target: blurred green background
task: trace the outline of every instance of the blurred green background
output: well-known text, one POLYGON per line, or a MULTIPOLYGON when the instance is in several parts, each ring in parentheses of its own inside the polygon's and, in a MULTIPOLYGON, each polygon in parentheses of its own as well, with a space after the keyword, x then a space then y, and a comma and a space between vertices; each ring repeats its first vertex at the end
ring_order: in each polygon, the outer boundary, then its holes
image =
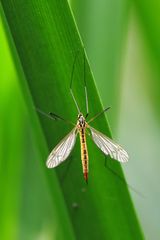
MULTIPOLYGON (((159 221, 160 212, 159 207, 160 197, 159 184, 160 180, 159 173, 159 166, 160 126, 159 128, 160 112, 159 102, 160 96, 160 14, 160 3, 156 1, 148 2, 141 0, 120 0, 115 2, 110 0, 89 0, 85 1, 73 0, 70 3, 81 36, 86 50, 100 98, 103 106, 111 106, 108 117, 114 139, 126 148, 130 156, 130 161, 123 168, 127 182, 141 193, 143 198, 129 189, 139 222, 146 239, 159 239, 160 233, 159 221)), ((13 57, 14 46, 9 37, 7 24, 1 5, 0 36, 0 124, 0 180, 1 184, 0 205, 0 229, 1 239, 78 239, 75 233, 66 208, 64 207, 67 200, 62 198, 59 181, 52 171, 52 178, 46 177, 44 161, 48 151, 46 143, 38 120, 34 114, 34 110, 28 111, 24 90, 19 78, 20 74, 16 71, 19 60, 13 57), (61 234, 59 226, 65 227, 61 234)), ((126 207, 121 200, 119 204, 126 207)), ((77 206, 75 201, 72 206, 77 206)), ((110 239, 118 239, 111 236, 110 239)), ((57 126, 61 128, 61 124, 57 126)))

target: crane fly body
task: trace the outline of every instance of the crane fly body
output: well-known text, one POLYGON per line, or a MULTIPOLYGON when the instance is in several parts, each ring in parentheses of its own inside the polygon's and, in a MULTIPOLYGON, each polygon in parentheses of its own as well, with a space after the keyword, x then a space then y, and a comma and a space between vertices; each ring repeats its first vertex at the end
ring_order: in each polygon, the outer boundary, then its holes
POLYGON ((78 111, 77 124, 75 124, 61 117, 54 113, 49 113, 49 115, 45 113, 38 109, 37 110, 42 114, 55 120, 61 120, 74 126, 70 133, 62 139, 52 151, 48 157, 46 164, 48 168, 53 168, 57 166, 67 159, 71 152, 75 144, 77 135, 78 133, 80 138, 81 154, 81 158, 84 178, 86 182, 88 182, 89 160, 86 139, 86 130, 89 129, 90 131, 90 135, 93 141, 104 154, 109 156, 113 159, 123 163, 123 162, 127 162, 129 157, 126 151, 122 147, 106 136, 102 133, 91 127, 89 124, 90 123, 108 110, 110 107, 107 108, 97 114, 87 122, 86 119, 89 115, 88 100, 87 90, 85 78, 85 53, 84 56, 84 78, 86 105, 86 113, 85 117, 81 112, 72 90, 72 82, 76 56, 73 65, 70 87, 70 92, 76 107, 78 111))
MULTIPOLYGON (((128 155, 126 151, 119 145, 115 143, 109 138, 102 133, 93 128, 86 122, 85 118, 81 112, 78 116, 77 124, 75 126, 67 136, 63 138, 57 146, 53 149, 48 158, 46 164, 48 168, 53 168, 57 166, 67 159, 73 148, 75 144, 77 135, 79 132, 81 151, 81 157, 83 172, 84 178, 86 182, 88 182, 89 162, 88 152, 86 138, 86 131, 87 127, 90 130, 92 139, 94 142, 101 150, 105 155, 109 155, 112 158, 119 161, 120 162, 127 162, 128 160, 128 155)), ((108 108, 104 110, 108 110, 110 108, 108 108)))
POLYGON ((77 127, 79 134, 80 138, 81 152, 81 156, 83 171, 84 178, 87 183, 88 181, 88 153, 86 139, 86 128, 88 127, 88 123, 87 125, 85 118, 84 117, 81 113, 78 116, 77 127))

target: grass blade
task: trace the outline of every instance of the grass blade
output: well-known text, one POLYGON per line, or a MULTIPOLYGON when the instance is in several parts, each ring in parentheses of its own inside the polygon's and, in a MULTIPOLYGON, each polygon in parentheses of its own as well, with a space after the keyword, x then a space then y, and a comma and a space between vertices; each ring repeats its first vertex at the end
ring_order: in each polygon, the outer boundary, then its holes
MULTIPOLYGON (((83 82, 83 48, 72 17, 68 4, 65 0, 32 1, 28 2, 24 1, 1 1, 17 50, 35 105, 46 112, 52 111, 66 117, 74 122, 77 114, 69 92, 69 86, 73 61, 78 50, 79 52, 74 75, 74 91, 82 112, 85 112, 85 108, 83 82)), ((70 219, 76 235, 76 239, 143 239, 140 227, 138 223, 130 197, 126 186, 122 183, 105 168, 103 162, 103 156, 89 140, 88 146, 90 157, 90 167, 89 186, 85 185, 83 178, 78 144, 73 152, 72 161, 70 158, 70 166, 64 179, 64 173, 66 170, 68 162, 67 162, 56 169, 59 177, 64 198, 67 206, 70 219)), ((58 122, 53 122, 40 116, 41 124, 50 150, 70 129, 58 122)), ((101 105, 88 64, 86 65, 86 74, 87 84, 89 88, 89 108, 91 111, 91 117, 97 112, 102 109, 101 105)), ((102 117, 95 125, 98 130, 110 135, 109 129, 105 117, 102 117)), ((114 168, 121 174, 119 163, 113 162, 114 168)), ((54 174, 54 170, 48 170, 43 165, 44 171, 50 175, 54 174)), ((31 109, 30 100, 26 98, 25 99, 31 109)))

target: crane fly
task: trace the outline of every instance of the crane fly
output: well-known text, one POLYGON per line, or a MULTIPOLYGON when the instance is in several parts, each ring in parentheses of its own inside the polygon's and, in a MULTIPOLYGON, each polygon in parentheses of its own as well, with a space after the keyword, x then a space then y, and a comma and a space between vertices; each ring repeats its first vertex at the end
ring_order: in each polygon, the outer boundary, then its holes
POLYGON ((72 89, 73 76, 74 68, 76 60, 76 57, 75 57, 72 70, 70 88, 70 92, 76 107, 78 111, 77 123, 75 124, 54 113, 47 114, 38 109, 37 110, 42 114, 55 120, 61 120, 67 123, 74 125, 74 128, 70 131, 68 135, 63 138, 55 147, 51 152, 48 157, 46 164, 48 168, 53 168, 57 166, 66 160, 69 156, 75 144, 78 133, 80 138, 81 154, 81 158, 84 178, 87 183, 88 181, 89 163, 89 159, 86 140, 86 132, 88 128, 90 131, 90 135, 93 141, 104 154, 109 156, 113 159, 123 163, 128 161, 129 157, 126 151, 122 147, 106 136, 89 125, 91 122, 107 111, 110 107, 107 108, 97 114, 87 122, 86 119, 89 114, 88 99, 86 83, 85 76, 85 53, 84 55, 84 85, 86 104, 86 115, 84 116, 80 110, 72 89))

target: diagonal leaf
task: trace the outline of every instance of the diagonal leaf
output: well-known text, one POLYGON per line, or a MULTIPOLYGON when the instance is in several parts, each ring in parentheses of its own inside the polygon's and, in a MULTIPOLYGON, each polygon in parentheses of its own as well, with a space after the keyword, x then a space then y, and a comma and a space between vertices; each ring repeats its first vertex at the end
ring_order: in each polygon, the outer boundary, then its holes
MULTIPOLYGON (((75 67, 74 78, 74 91, 82 112, 85 112, 85 107, 83 83, 83 48, 72 17, 68 4, 65 0, 49 0, 45 1, 41 0, 23 1, 19 2, 18 0, 12 1, 8 0, 7 2, 2 0, 2 3, 7 19, 18 53, 35 105, 46 112, 52 111, 74 121, 76 117, 76 110, 69 93, 70 76, 75 55, 79 52, 75 67)), ((83 179, 79 154, 79 147, 77 143, 68 168, 68 162, 58 167, 57 170, 63 194, 77 239, 143 239, 141 231, 126 186, 122 183, 110 172, 104 167, 103 160, 103 156, 89 140, 88 144, 90 159, 90 164, 89 185, 86 186, 83 179), (66 175, 66 168, 68 170, 66 175)), ((50 150, 70 129, 70 127, 64 126, 58 122, 53 122, 40 116, 41 124, 50 150)), ((101 105, 88 64, 86 64, 86 76, 89 93, 89 107, 92 115, 101 110, 101 105)), ((110 135, 108 124, 103 116, 94 125, 100 130, 109 135, 110 135)), ((44 163, 43 168, 47 175, 52 175, 55 171, 46 169, 44 163)), ((115 168, 121 173, 119 164, 115 163, 115 168)), ((30 101, 27 97, 28 107, 31 108, 30 101)), ((65 223, 62 218, 62 224, 65 225, 65 223)))
MULTIPOLYGON (((46 179, 46 174, 41 166, 40 162, 46 154, 47 150, 45 142, 41 132, 38 131, 39 125, 33 116, 29 119, 28 115, 20 87, 18 83, 18 77, 7 41, 5 32, 7 29, 7 25, 5 23, 5 31, 2 22, 0 22, 0 29, 1 49, 0 64, 1 68, 0 75, 1 82, 0 95, 0 100, 1 104, 0 109, 0 122, 1 126, 0 135, 0 181, 1 185, 0 212, 0 226, 1 238, 5 240, 24 239, 22 240, 33 239, 39 239, 45 237, 46 240, 55 238, 62 239, 74 239, 73 229, 66 213, 66 207, 59 188, 55 174, 51 176, 47 175, 47 182, 46 179), (65 222, 63 227, 61 223, 62 218, 65 222), (38 151, 37 144, 41 150, 42 151, 38 151), (36 141, 34 136, 36 131, 36 141), (54 195, 49 193, 54 191, 54 195), (34 129, 34 135, 31 130, 34 129), (31 120, 33 124, 29 124, 31 120)), ((2 7, 0 9, 2 16, 3 14, 2 7)), ((23 74, 19 74, 19 77, 23 77, 23 74)))

